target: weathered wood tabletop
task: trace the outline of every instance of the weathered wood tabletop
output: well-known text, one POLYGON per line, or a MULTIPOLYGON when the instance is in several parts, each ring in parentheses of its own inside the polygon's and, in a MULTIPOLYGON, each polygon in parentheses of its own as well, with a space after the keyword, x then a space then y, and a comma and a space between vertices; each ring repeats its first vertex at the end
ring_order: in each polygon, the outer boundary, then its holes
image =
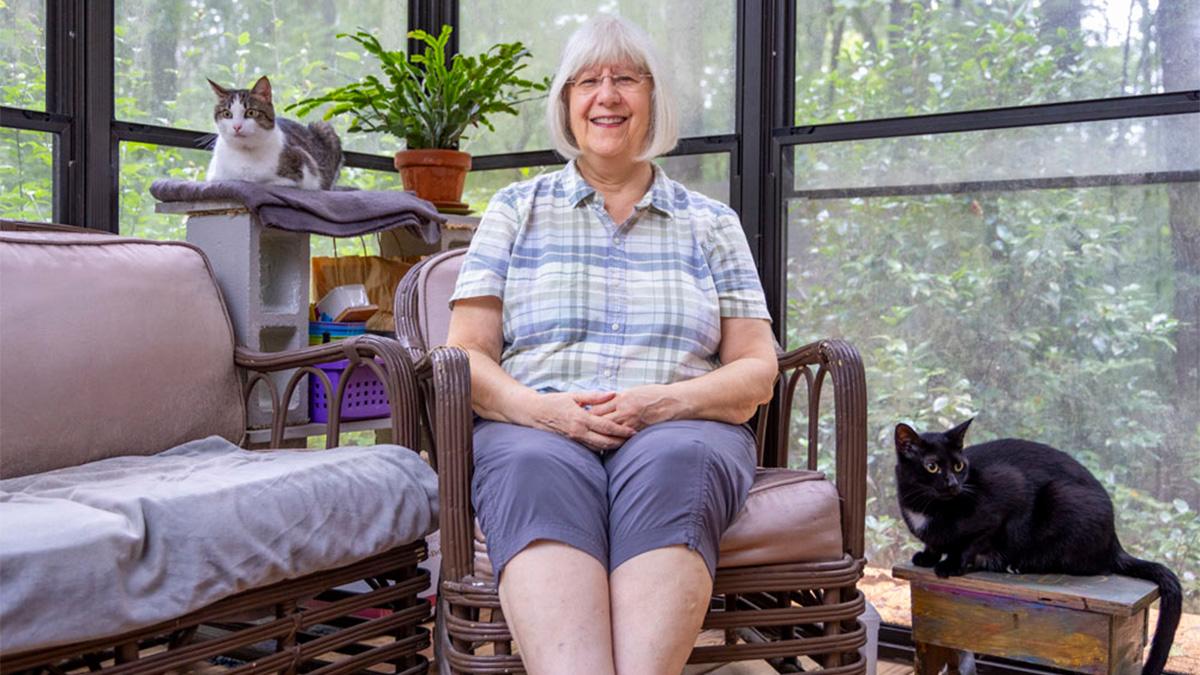
POLYGON ((900 564, 893 567, 893 577, 913 582, 955 587, 964 590, 998 594, 1023 600, 1117 616, 1129 616, 1146 608, 1158 597, 1158 587, 1149 581, 1122 576, 1076 576, 1057 574, 1040 575, 975 572, 968 575, 943 579, 937 577, 931 568, 900 564))

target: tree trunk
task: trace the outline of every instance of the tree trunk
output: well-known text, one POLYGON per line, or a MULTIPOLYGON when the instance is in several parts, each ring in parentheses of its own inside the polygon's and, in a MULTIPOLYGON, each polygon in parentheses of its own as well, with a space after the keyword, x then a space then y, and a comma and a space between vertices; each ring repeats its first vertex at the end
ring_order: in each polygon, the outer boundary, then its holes
POLYGON ((1058 60, 1058 67, 1065 69, 1074 64, 1078 57, 1078 52, 1072 47, 1072 43, 1079 38, 1084 10, 1082 0, 1046 0, 1043 4, 1041 12, 1043 20, 1039 28, 1039 38, 1042 44, 1046 44, 1063 47, 1067 50, 1058 60), (1059 37, 1059 28, 1065 29, 1065 36, 1059 37))
POLYGON ((150 73, 151 90, 148 97, 149 109, 154 117, 160 119, 167 119, 168 113, 166 103, 178 98, 179 90, 177 78, 176 47, 177 49, 179 19, 182 2, 157 3, 151 12, 153 27, 150 32, 149 61, 144 68, 150 73))
MULTIPOLYGON (((1185 460, 1181 455, 1184 448, 1197 437, 1197 413, 1200 409, 1200 183, 1173 183, 1168 188, 1169 223, 1174 255, 1174 317, 1181 323, 1176 335, 1174 398, 1176 423, 1168 436, 1169 452, 1180 464, 1169 468, 1167 475, 1174 477, 1175 485, 1167 485, 1164 497, 1181 497, 1185 460)), ((1155 19, 1159 42, 1164 90, 1177 91, 1196 87, 1200 64, 1195 45, 1200 33, 1200 4, 1192 0, 1162 0, 1155 19)), ((1172 142, 1162 151, 1170 153, 1187 153, 1195 151, 1194 143, 1172 142)), ((1192 480, 1189 495, 1194 506, 1200 496, 1192 480)), ((1195 155, 1191 154, 1187 165, 1195 167, 1195 155)))

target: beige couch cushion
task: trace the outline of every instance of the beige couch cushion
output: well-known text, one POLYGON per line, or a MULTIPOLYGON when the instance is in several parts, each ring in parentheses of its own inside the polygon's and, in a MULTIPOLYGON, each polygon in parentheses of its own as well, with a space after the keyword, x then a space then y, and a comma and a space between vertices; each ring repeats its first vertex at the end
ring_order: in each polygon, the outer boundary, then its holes
POLYGON ((196 438, 215 435, 239 442, 245 425, 239 380, 233 362, 234 339, 231 325, 208 263, 198 249, 180 242, 154 242, 109 236, 50 233, 0 232, 0 413, 0 478, 20 476, 119 455, 151 455, 196 438))
MULTIPOLYGON (((834 485, 825 479, 823 473, 803 470, 758 468, 746 503, 736 519, 725 532, 720 542, 718 569, 778 563, 840 560, 843 556, 840 516, 840 500, 834 485)), ((486 539, 476 520, 475 527, 475 574, 481 578, 492 579, 493 568, 487 556, 486 539)))

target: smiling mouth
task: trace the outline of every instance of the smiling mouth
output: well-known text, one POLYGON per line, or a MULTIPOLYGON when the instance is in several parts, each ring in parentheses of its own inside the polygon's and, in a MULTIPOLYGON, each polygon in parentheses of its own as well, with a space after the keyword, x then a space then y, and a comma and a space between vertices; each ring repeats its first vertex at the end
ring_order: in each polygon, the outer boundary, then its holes
POLYGON ((623 116, 603 116, 599 117, 594 117, 590 119, 590 122, 601 127, 612 128, 618 127, 625 122, 628 118, 623 116))

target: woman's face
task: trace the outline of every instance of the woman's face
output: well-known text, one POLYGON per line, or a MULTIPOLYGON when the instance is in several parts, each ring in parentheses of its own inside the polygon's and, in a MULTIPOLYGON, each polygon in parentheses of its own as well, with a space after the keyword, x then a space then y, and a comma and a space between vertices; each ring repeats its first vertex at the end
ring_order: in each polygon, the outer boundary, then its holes
POLYGON ((584 158, 625 159, 632 162, 644 149, 651 118, 652 79, 640 69, 624 63, 583 69, 574 76, 567 89, 570 128, 584 158))

